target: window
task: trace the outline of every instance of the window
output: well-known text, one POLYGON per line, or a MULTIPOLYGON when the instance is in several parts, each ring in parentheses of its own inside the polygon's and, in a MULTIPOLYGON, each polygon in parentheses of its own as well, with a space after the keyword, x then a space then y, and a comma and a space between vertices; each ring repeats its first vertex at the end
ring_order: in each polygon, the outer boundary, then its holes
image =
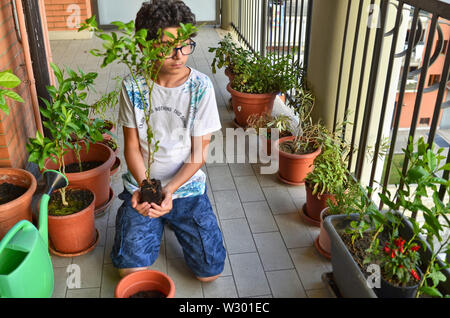
POLYGON ((430 75, 429 79, 428 86, 431 86, 440 82, 441 78, 441 75, 437 74, 433 74, 431 75, 430 75))
POLYGON ((430 122, 430 118, 428 117, 426 118, 420 118, 419 123, 419 124, 423 125, 427 125, 428 126, 430 122))

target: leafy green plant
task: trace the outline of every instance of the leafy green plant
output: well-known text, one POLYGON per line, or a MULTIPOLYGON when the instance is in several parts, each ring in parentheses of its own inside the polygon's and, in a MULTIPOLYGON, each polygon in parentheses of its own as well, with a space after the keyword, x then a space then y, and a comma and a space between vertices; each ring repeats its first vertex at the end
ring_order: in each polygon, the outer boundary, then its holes
POLYGON ((280 138, 281 137, 290 135, 291 125, 291 119, 288 115, 283 115, 273 116, 266 113, 261 114, 263 115, 257 114, 252 114, 248 117, 247 121, 248 125, 248 128, 253 128, 258 135, 262 135, 264 131, 265 136, 269 139, 271 136, 271 129, 278 129, 280 138))
MULTIPOLYGON (((68 76, 66 77, 64 73, 59 67, 52 63, 51 65, 58 83, 58 88, 51 86, 46 87, 53 101, 42 99, 46 107, 39 108, 41 113, 47 120, 43 121, 43 125, 48 129, 50 135, 45 137, 38 131, 35 138, 30 138, 26 146, 29 156, 28 161, 38 164, 40 169, 44 168, 45 161, 49 158, 54 162, 58 164, 58 170, 65 175, 65 167, 64 156, 68 149, 74 150, 78 160, 80 171, 82 171, 81 161, 79 153, 81 149, 80 142, 73 142, 73 136, 81 137, 85 137, 87 152, 89 149, 89 143, 94 143, 101 140, 102 136, 98 126, 92 124, 89 119, 88 115, 90 106, 84 103, 87 96, 87 92, 92 86, 97 73, 93 72, 86 74, 79 69, 79 73, 67 68, 68 76)), ((62 201, 64 205, 68 205, 65 196, 65 189, 61 189, 62 201)))
POLYGON ((155 140, 153 128, 150 121, 152 108, 151 97, 154 85, 166 56, 172 53, 174 48, 190 39, 191 35, 199 30, 191 24, 181 24, 177 31, 177 36, 165 31, 163 32, 171 41, 164 43, 161 40, 162 30, 159 30, 156 39, 147 39, 148 30, 144 29, 136 31, 134 21, 126 23, 116 21, 111 23, 117 27, 119 32, 106 32, 98 28, 94 15, 83 23, 79 30, 80 31, 87 29, 94 32, 97 37, 103 40, 103 49, 94 49, 90 51, 92 55, 104 58, 101 67, 105 67, 115 61, 125 65, 128 69, 138 89, 142 101, 149 101, 144 103, 145 119, 147 126, 147 139, 149 154, 148 158, 146 176, 148 181, 150 181, 151 169, 151 165, 159 148, 159 140, 155 140), (142 79, 149 90, 149 96, 147 100, 144 96, 142 85, 138 79, 142 79))
POLYGON ((211 68, 214 75, 217 71, 217 68, 228 68, 231 73, 236 74, 240 74, 244 66, 251 60, 253 53, 249 50, 247 50, 239 46, 234 42, 230 33, 229 33, 218 43, 219 47, 210 47, 208 51, 215 54, 211 64, 211 68))
POLYGON ((24 101, 20 95, 10 89, 17 87, 21 82, 21 80, 9 70, 0 72, 0 109, 4 111, 9 116, 9 108, 6 101, 5 97, 9 98, 15 101, 21 102, 23 103, 24 101))

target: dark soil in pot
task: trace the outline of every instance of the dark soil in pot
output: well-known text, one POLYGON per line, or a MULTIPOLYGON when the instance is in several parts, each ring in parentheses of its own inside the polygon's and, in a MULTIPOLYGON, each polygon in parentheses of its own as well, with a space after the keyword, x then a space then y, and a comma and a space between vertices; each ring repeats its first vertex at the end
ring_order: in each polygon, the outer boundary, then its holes
POLYGON ((16 199, 25 193, 28 189, 28 188, 20 186, 15 185, 7 182, 0 184, 0 204, 4 204, 14 200, 16 199))
POLYGON ((147 290, 145 291, 141 291, 130 296, 129 298, 166 298, 166 295, 163 293, 159 291, 155 290, 147 290))
POLYGON ((141 190, 140 188, 141 196, 141 203, 144 202, 152 203, 153 202, 157 204, 157 205, 161 205, 163 199, 161 181, 155 179, 151 179, 149 183, 147 179, 142 182, 141 190))
POLYGON ((290 141, 286 141, 280 144, 279 145, 280 150, 287 153, 299 155, 309 154, 314 152, 317 148, 316 145, 312 144, 305 150, 303 151, 295 151, 295 142, 291 140, 290 141))
POLYGON ((56 191, 52 193, 49 203, 48 209, 49 215, 57 216, 61 216, 70 215, 78 212, 88 207, 91 203, 93 199, 92 192, 87 190, 73 189, 66 189, 66 201, 68 202, 68 206, 64 206, 61 199, 61 195, 60 191, 56 191))
POLYGON ((78 163, 74 163, 70 164, 65 167, 65 173, 76 173, 84 171, 87 171, 98 167, 102 165, 105 162, 97 161, 89 161, 87 162, 82 162, 81 167, 82 165, 82 171, 80 171, 79 165, 78 163))

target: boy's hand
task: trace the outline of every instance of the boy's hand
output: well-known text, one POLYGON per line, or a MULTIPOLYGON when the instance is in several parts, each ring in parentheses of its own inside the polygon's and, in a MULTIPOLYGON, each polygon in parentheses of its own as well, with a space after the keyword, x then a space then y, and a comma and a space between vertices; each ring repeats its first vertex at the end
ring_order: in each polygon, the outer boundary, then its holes
POLYGON ((149 210, 148 216, 152 218, 157 218, 162 216, 168 213, 172 210, 173 205, 172 200, 172 192, 167 189, 168 188, 163 188, 163 189, 162 193, 164 198, 160 206, 155 203, 151 203, 151 207, 149 210))
POLYGON ((133 194, 131 199, 131 203, 132 207, 138 211, 138 213, 139 213, 144 216, 148 216, 150 211, 151 206, 150 205, 148 202, 139 203, 141 198, 140 190, 136 190, 133 194))

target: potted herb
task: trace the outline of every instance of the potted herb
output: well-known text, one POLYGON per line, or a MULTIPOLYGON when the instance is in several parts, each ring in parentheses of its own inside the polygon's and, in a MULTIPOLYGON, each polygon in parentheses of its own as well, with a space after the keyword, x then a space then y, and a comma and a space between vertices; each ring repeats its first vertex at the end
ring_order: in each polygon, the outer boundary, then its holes
POLYGON ((279 153, 279 165, 278 178, 284 182, 293 185, 299 185, 304 184, 306 175, 313 170, 314 159, 320 154, 321 150, 320 143, 325 129, 320 122, 316 123, 312 122, 311 114, 315 101, 315 97, 311 91, 307 86, 305 77, 303 77, 301 82, 290 101, 289 105, 294 112, 298 119, 298 125, 293 132, 294 136, 281 138, 274 143, 275 148, 279 153))
POLYGON ((294 88, 301 79, 297 75, 302 74, 299 67, 292 63, 292 57, 288 55, 278 57, 276 54, 269 54, 263 57, 258 53, 254 53, 249 61, 239 68, 239 72, 227 86, 227 89, 230 93, 232 97, 232 104, 235 117, 235 125, 239 127, 246 127, 248 118, 252 114, 261 114, 266 113, 270 115, 272 112, 274 101, 277 94, 286 92, 294 88))
POLYGON ((439 186, 446 185, 446 196, 450 191, 450 182, 439 177, 439 173, 450 169, 450 164, 440 165, 444 158, 441 154, 444 149, 439 149, 436 153, 420 138, 415 149, 412 139, 404 151, 410 163, 407 173, 402 177, 403 187, 398 187, 392 195, 387 190, 379 195, 387 210, 381 213, 375 205, 367 200, 361 213, 348 216, 329 216, 325 221, 325 226, 332 239, 332 261, 335 280, 342 294, 347 297, 419 297, 426 294, 435 298, 450 294, 450 274, 448 262, 437 256, 444 252, 448 252, 449 237, 443 234, 450 226, 448 217, 450 207, 439 198, 439 186), (366 270, 375 270, 375 281, 366 274, 366 270), (416 214, 423 216, 424 222, 418 222, 415 218, 416 214), (424 198, 432 198, 431 203, 425 204, 424 198))
POLYGON ((219 47, 210 47, 208 52, 215 53, 214 57, 211 64, 211 68, 214 75, 217 71, 217 68, 221 68, 225 67, 225 72, 231 83, 236 75, 236 74, 240 74, 244 66, 251 61, 251 58, 253 53, 249 50, 240 47, 234 42, 230 33, 229 33, 218 43, 219 47))
POLYGON ((56 64, 51 64, 58 83, 58 88, 49 85, 47 89, 53 101, 44 100, 45 107, 40 109, 42 116, 48 119, 42 123, 49 130, 49 136, 43 136, 38 132, 36 138, 30 139, 27 149, 30 154, 29 161, 38 164, 40 168, 58 170, 65 174, 71 186, 86 187, 95 194, 95 210, 99 213, 112 201, 109 171, 114 161, 114 155, 111 149, 97 141, 102 141, 102 123, 92 123, 89 118, 89 105, 85 104, 88 89, 93 83, 98 73, 84 73, 80 69, 79 73, 67 68, 67 76, 56 64), (73 141, 73 136, 76 136, 76 142, 73 141))
POLYGON ((308 173, 305 179, 306 203, 303 208, 302 215, 305 221, 315 226, 320 226, 321 217, 321 213, 327 206, 327 200, 335 200, 335 196, 339 189, 347 187, 348 171, 346 167, 346 156, 348 148, 339 136, 339 129, 334 133, 329 132, 324 128, 322 132, 320 143, 322 146, 322 151, 314 160, 314 167, 312 171, 308 173))
POLYGON ((101 67, 105 67, 115 61, 125 65, 129 71, 135 84, 138 88, 141 100, 149 102, 144 102, 145 122, 147 129, 147 142, 149 151, 147 163, 146 180, 138 180, 140 185, 141 201, 145 202, 161 204, 163 198, 162 193, 161 180, 151 179, 151 166, 159 147, 159 141, 154 138, 154 132, 150 121, 152 110, 151 96, 153 88, 161 67, 166 56, 176 47, 190 38, 190 36, 199 30, 191 24, 181 24, 177 31, 177 37, 168 32, 164 32, 171 40, 167 43, 162 43, 161 38, 162 30, 159 31, 156 39, 147 39, 147 30, 143 29, 136 31, 134 21, 126 23, 118 21, 112 23, 120 31, 119 35, 114 32, 108 33, 98 28, 95 15, 84 22, 79 31, 88 29, 94 32, 96 36, 104 41, 103 46, 104 50, 95 49, 90 52, 96 56, 103 57, 103 62, 101 67), (144 85, 148 91, 148 100, 144 95, 144 85))
MULTIPOLYGON (((0 174, 2 182, 0 185, 0 239, 18 222, 25 219, 31 222, 32 216, 31 201, 37 185, 35 177, 30 173, 24 169, 8 167, 4 167, 0 169, 0 174)), ((9 113, 9 107, 7 102, 9 99, 14 101, 23 103, 24 101, 17 93, 12 90, 20 84, 21 80, 15 75, 10 70, 0 72, 0 108, 8 117, 9 113)))
POLYGON ((278 129, 278 135, 280 138, 293 135, 291 134, 292 119, 286 115, 281 115, 273 116, 265 113, 261 115, 257 114, 250 115, 247 121, 247 129, 253 129, 255 133, 259 136, 266 154, 269 156, 271 155, 272 142, 274 141, 272 131, 272 129, 278 129))

